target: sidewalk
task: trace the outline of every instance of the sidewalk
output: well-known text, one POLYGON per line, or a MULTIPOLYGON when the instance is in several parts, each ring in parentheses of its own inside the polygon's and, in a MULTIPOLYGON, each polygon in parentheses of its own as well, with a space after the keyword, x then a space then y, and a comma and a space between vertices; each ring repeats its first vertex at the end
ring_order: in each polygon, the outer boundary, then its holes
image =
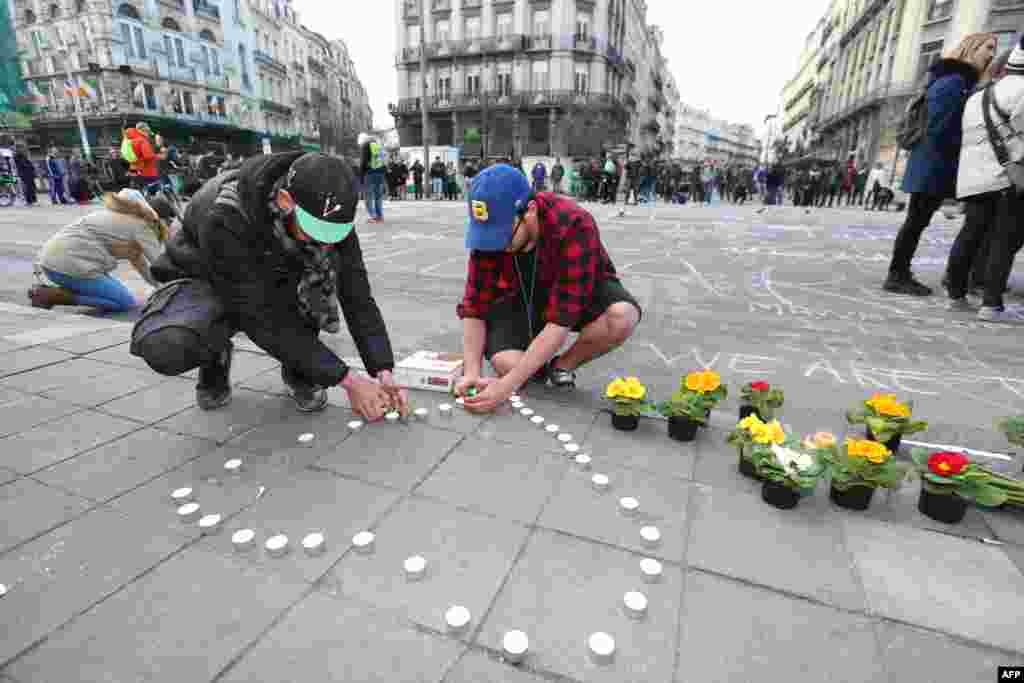
POLYGON ((431 411, 426 423, 372 425, 352 434, 343 392, 334 389, 325 415, 301 416, 282 394, 277 363, 243 342, 233 367, 234 401, 220 412, 204 413, 195 408, 193 380, 158 376, 127 352, 130 325, 3 304, 0 316, 0 581, 8 590, 0 600, 0 682, 85 681, 449 681, 455 683, 568 681, 651 682, 994 681, 997 665, 1024 664, 1024 513, 970 509, 964 523, 950 527, 923 518, 916 510, 917 484, 877 500, 867 513, 847 513, 829 504, 826 484, 793 511, 781 512, 762 503, 757 485, 736 473, 736 452, 723 442, 736 408, 729 402, 692 446, 668 441, 663 422, 647 421, 632 435, 612 431, 593 390, 571 401, 531 388, 524 401, 593 455, 593 471, 610 475, 611 491, 599 494, 549 434, 508 411, 484 420, 461 412, 446 421, 437 410, 443 394, 416 393, 414 403, 431 411), (179 523, 168 494, 182 485, 193 487, 202 512, 225 516, 220 533, 202 536, 194 523, 179 523), (500 661, 502 635, 516 628, 530 638, 530 652, 518 669, 500 661), (598 630, 613 635, 618 649, 611 664, 596 664, 587 656, 587 637, 598 630), (650 599, 647 617, 631 620, 621 609, 623 594, 633 589, 650 599), (472 621, 463 633, 446 631, 444 611, 456 604, 468 607, 472 621), (281 559, 269 557, 260 544, 276 532, 289 535, 293 550, 281 559), (231 534, 242 527, 255 530, 257 548, 242 553, 232 549, 231 534), (326 534, 326 552, 308 557, 298 544, 312 530, 326 534), (412 554, 427 558, 426 577, 409 582, 401 565, 412 554), (656 557, 665 567, 659 584, 641 580, 640 559, 656 557), (364 528, 377 533, 370 554, 355 553, 349 539, 364 528), (652 549, 641 544, 640 526, 658 525, 663 541, 652 549), (621 495, 639 499, 640 515, 626 518, 615 509, 621 495), (236 456, 245 462, 241 474, 225 475, 222 463, 236 456), (309 448, 296 442, 303 432, 316 435, 309 448))

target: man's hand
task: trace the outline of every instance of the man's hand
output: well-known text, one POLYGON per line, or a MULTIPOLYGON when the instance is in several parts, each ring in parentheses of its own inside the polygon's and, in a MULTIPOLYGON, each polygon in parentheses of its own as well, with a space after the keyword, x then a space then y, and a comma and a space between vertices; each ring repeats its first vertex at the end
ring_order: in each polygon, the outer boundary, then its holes
POLYGON ((347 392, 352 409, 356 414, 370 422, 379 421, 391 407, 391 397, 382 385, 375 381, 350 373, 351 380, 342 384, 347 392))
POLYGON ((465 376, 456 384, 454 392, 457 397, 468 397, 471 389, 475 389, 477 394, 481 393, 490 385, 497 381, 497 378, 491 377, 465 376))
POLYGON ((391 407, 398 410, 403 417, 407 417, 409 413, 408 399, 407 392, 395 383, 392 372, 388 370, 384 370, 378 373, 378 378, 382 388, 390 397, 391 407))
POLYGON ((464 403, 466 410, 472 413, 479 414, 492 413, 502 404, 506 402, 516 389, 503 380, 498 380, 494 378, 485 378, 478 381, 477 387, 481 387, 480 382, 484 382, 482 391, 474 396, 465 398, 464 403))

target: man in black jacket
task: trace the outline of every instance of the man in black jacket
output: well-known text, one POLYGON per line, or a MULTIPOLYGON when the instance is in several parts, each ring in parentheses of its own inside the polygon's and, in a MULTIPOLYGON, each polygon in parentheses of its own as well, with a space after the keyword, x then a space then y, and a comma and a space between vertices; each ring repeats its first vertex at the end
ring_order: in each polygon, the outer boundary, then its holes
MULTIPOLYGON (((358 238, 352 226, 359 198, 355 178, 348 164, 332 156, 294 152, 252 157, 240 169, 211 179, 194 197, 187 210, 183 226, 152 269, 156 278, 164 282, 186 276, 209 281, 226 311, 225 322, 232 332, 243 331, 250 340, 281 362, 282 378, 301 412, 321 411, 327 404, 326 387, 340 385, 346 389, 354 412, 372 421, 395 407, 406 413, 407 400, 392 378, 394 359, 385 324, 372 295, 358 238), (324 306, 333 306, 334 284, 346 322, 367 370, 377 381, 355 375, 319 338, 324 306)), ((230 402, 231 343, 215 363, 200 368, 196 403, 207 411, 230 402)))

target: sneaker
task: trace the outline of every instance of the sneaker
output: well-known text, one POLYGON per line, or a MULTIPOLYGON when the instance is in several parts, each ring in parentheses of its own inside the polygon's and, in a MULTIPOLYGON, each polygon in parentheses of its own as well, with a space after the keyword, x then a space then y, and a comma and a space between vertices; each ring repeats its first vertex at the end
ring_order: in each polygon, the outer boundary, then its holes
POLYGON ((291 397, 295 401, 298 411, 305 413, 322 412, 327 406, 328 398, 326 389, 309 385, 290 376, 286 368, 282 365, 281 375, 291 397))
POLYGON ((227 351, 223 352, 215 364, 209 367, 200 367, 199 372, 199 379, 196 389, 196 401, 199 408, 204 411, 212 411, 225 406, 230 403, 232 396, 230 381, 230 371, 234 349, 230 347, 227 351))
POLYGON ((933 295, 932 289, 924 285, 915 279, 911 273, 903 276, 895 275, 890 273, 883 285, 884 290, 891 293, 901 294, 920 297, 933 295))
POLYGON ((962 313, 967 312, 974 312, 975 308, 974 306, 970 304, 966 297, 961 297, 959 298, 951 298, 947 303, 947 309, 951 312, 958 312, 962 313))
POLYGON ((983 306, 979 310, 977 316, 980 321, 1008 324, 1013 324, 1024 325, 1024 316, 1017 312, 995 307, 983 306))
POLYGON ((558 359, 557 355, 551 362, 548 372, 548 378, 552 385, 557 388, 575 388, 575 380, 576 378, 575 371, 555 367, 555 363, 558 359))

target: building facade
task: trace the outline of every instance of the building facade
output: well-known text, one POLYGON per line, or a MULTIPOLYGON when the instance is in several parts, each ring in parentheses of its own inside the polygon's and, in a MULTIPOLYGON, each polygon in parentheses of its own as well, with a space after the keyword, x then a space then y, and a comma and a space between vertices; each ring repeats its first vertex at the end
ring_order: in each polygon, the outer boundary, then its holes
POLYGON ((663 153, 669 140, 658 118, 667 110, 665 63, 660 53, 661 30, 646 24, 646 4, 639 0, 397 0, 398 13, 396 66, 399 100, 390 107, 403 146, 420 146, 424 139, 421 106, 425 100, 429 113, 426 137, 429 144, 462 146, 464 156, 498 158, 591 156, 612 148, 663 153), (427 62, 425 78, 419 67, 423 56, 427 62))
MULTIPOLYGON (((91 146, 102 149, 119 143, 121 126, 144 120, 167 139, 179 145, 219 141, 237 153, 256 153, 268 139, 273 150, 302 147, 339 153, 344 146, 341 134, 321 141, 321 129, 342 130, 342 121, 355 118, 342 96, 346 82, 350 93, 358 80, 349 60, 338 58, 339 46, 303 26, 288 0, 2 0, 10 3, 27 90, 38 102, 29 144, 79 146, 73 91, 78 90, 91 146)), ((354 146, 355 130, 344 129, 354 146)))
POLYGON ((797 76, 782 93, 783 131, 792 144, 801 141, 801 151, 818 158, 840 160, 853 153, 863 165, 881 161, 899 178, 906 155, 900 155, 896 141, 896 126, 910 98, 925 84, 929 67, 968 33, 985 31, 997 34, 999 53, 1011 47, 1018 38, 1024 19, 1024 3, 1019 0, 834 0, 809 37, 797 76), (796 95, 806 87, 806 93, 795 100, 796 95))
POLYGON ((746 124, 736 124, 720 119, 714 118, 708 110, 685 104, 679 104, 675 128, 675 158, 687 164, 712 160, 723 164, 736 163, 748 165, 758 164, 761 154, 761 147, 753 128, 746 124))

